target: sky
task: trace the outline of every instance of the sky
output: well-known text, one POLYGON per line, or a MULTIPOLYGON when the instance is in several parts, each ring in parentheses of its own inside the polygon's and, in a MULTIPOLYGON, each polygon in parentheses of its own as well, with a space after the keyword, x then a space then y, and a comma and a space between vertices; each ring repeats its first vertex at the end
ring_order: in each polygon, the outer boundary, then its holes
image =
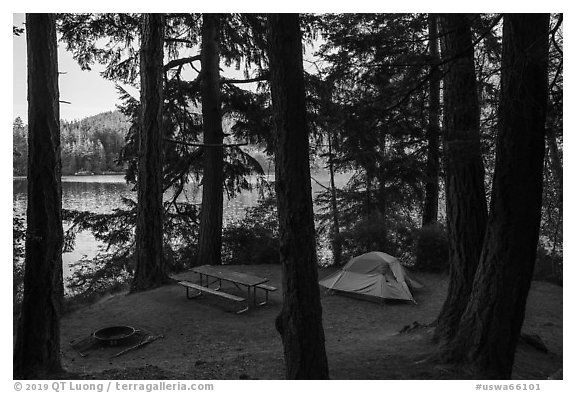
MULTIPOLYGON (((82 70, 73 58, 71 53, 66 51, 65 43, 58 42, 58 67, 60 72, 65 73, 60 75, 59 84, 60 100, 70 102, 71 104, 61 103, 60 108, 60 119, 69 120, 80 119, 107 111, 114 110, 116 105, 120 103, 114 82, 107 80, 100 76, 100 72, 104 70, 104 65, 94 64, 91 71, 82 70)), ((20 117, 27 124, 27 82, 26 38, 25 33, 20 36, 13 38, 13 119, 20 117)), ((243 79, 243 72, 220 64, 223 71, 223 77, 243 79)), ((13 14, 13 24, 18 27, 22 27, 25 18, 25 14, 13 14)), ((130 93, 138 97, 140 93, 135 89, 123 85, 130 93)), ((241 87, 247 89, 254 88, 256 84, 246 84, 241 87)), ((312 71, 313 65, 305 63, 305 67, 308 71, 312 71)), ((311 48, 305 52, 308 56, 315 51, 311 48)), ((183 76, 190 77, 188 73, 184 71, 183 76)), ((197 53, 198 48, 190 50, 197 53)))
MULTIPOLYGON (((61 103, 60 108, 60 119, 69 120, 79 119, 107 111, 114 110, 119 102, 114 83, 101 77, 100 72, 105 68, 101 65, 95 64, 90 71, 81 70, 76 61, 72 58, 72 54, 66 51, 64 43, 58 42, 58 71, 66 73, 60 75, 59 80, 60 100, 70 102, 71 104, 61 103)), ((26 69, 26 40, 25 33, 20 36, 12 38, 13 42, 13 109, 12 120, 19 116, 27 124, 26 69)), ((14 26, 23 26, 24 18, 24 13, 13 13, 13 22, 14 26)), ((242 78, 240 73, 226 71, 226 76, 231 77, 242 78)), ((310 56, 311 52, 307 47, 306 56, 310 56)), ((304 64, 308 69, 313 67, 309 64, 304 64)), ((129 89, 133 93, 138 95, 137 91, 129 89)))
MULTIPOLYGON (((66 120, 79 119, 107 111, 114 110, 117 103, 119 103, 114 83, 101 77, 99 73, 104 67, 97 64, 92 67, 92 71, 83 71, 72 57, 72 53, 66 52, 64 43, 58 42, 58 71, 66 73, 60 75, 59 82, 60 100, 71 102, 71 104, 60 104, 60 118, 66 120)), ((27 73, 26 48, 26 38, 24 34, 18 37, 13 37, 13 118, 20 117, 27 123, 27 90, 26 77, 27 73)), ((24 14, 13 14, 13 24, 21 27, 24 20, 24 14)))

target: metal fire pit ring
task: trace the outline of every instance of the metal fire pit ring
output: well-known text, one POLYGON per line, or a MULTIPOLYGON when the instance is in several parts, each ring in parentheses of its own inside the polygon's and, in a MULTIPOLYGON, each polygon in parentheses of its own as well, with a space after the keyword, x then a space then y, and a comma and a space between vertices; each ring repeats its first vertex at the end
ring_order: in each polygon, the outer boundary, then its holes
POLYGON ((104 328, 98 330, 93 333, 93 337, 104 344, 110 346, 116 346, 121 344, 127 340, 131 337, 136 333, 136 329, 132 327, 128 326, 113 326, 104 328))

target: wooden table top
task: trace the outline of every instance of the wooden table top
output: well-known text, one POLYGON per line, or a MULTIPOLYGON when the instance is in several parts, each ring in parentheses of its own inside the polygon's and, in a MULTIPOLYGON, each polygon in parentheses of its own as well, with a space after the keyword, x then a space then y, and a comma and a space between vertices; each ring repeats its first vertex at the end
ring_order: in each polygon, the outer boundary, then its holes
POLYGON ((208 265, 204 265, 190 269, 194 272, 221 279, 228 281, 235 282, 239 284, 250 286, 254 286, 268 281, 268 279, 244 273, 237 272, 224 269, 220 266, 208 265))

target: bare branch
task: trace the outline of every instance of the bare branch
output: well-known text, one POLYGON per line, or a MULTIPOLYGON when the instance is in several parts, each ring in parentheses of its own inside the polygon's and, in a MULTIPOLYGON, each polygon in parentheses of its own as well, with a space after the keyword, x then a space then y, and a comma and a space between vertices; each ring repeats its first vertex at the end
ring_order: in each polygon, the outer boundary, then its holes
POLYGON ((557 23, 556 24, 551 30, 550 33, 551 36, 554 36, 562 24, 563 22, 563 13, 559 14, 557 23))
POLYGON ((330 188, 326 186, 321 183, 316 179, 312 176, 311 175, 311 179, 318 184, 318 185, 326 190, 330 190, 330 188))
POLYGON ((231 79, 221 78, 220 83, 223 84, 234 84, 251 83, 263 81, 268 81, 269 79, 269 74, 267 73, 258 77, 247 79, 231 79))
POLYGON ((166 39, 165 37, 165 42, 174 43, 181 43, 194 44, 191 40, 180 38, 171 37, 167 37, 166 39))
POLYGON ((200 61, 201 59, 201 55, 197 55, 195 56, 178 59, 173 60, 164 65, 164 69, 165 71, 175 67, 187 64, 190 64, 195 61, 200 61))

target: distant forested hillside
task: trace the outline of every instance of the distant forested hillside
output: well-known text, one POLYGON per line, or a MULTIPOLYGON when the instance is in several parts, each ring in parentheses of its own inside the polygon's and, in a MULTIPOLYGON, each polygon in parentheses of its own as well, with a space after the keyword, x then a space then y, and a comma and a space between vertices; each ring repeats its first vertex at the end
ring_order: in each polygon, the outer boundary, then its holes
MULTIPOLYGON (((62 174, 65 175, 116 172, 124 170, 117 163, 120 151, 124 143, 129 124, 125 116, 117 111, 103 113, 80 120, 70 121, 61 121, 62 165, 62 174)), ((13 123, 13 175, 26 175, 27 149, 27 127, 18 116, 13 123)))

